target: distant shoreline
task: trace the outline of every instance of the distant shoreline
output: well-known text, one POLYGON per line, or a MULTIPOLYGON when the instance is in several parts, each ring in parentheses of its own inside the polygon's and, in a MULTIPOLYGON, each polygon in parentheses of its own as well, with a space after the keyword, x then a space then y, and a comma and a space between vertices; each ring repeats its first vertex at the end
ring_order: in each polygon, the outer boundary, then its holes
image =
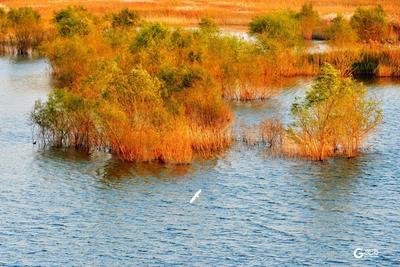
MULTIPOLYGON (((70 5, 81 6, 85 7, 91 13, 98 15, 102 15, 118 11, 123 8, 128 8, 136 10, 142 18, 150 22, 162 22, 170 26, 181 26, 186 27, 197 26, 202 17, 211 17, 221 29, 231 31, 246 32, 248 28, 248 24, 253 17, 276 11, 293 10, 297 10, 305 3, 312 2, 315 10, 319 12, 322 19, 330 20, 335 17, 337 13, 341 14, 346 18, 351 16, 357 7, 361 6, 366 7, 374 7, 378 2, 371 0, 362 1, 358 0, 339 0, 334 2, 325 0, 310 1, 304 0, 291 1, 287 0, 277 1, 269 0, 265 1, 259 0, 251 0, 244 2, 235 0, 217 1, 208 1, 158 0, 128 0, 76 1, 65 0, 61 1, 39 0, 28 0, 24 1, 16 0, 6 0, 0 6, 15 8, 24 7, 31 7, 39 12, 43 19, 50 22, 53 18, 54 12, 64 8, 70 5)), ((387 13, 391 21, 400 21, 400 15, 398 12, 398 2, 394 0, 384 0, 379 2, 383 7, 387 13)))

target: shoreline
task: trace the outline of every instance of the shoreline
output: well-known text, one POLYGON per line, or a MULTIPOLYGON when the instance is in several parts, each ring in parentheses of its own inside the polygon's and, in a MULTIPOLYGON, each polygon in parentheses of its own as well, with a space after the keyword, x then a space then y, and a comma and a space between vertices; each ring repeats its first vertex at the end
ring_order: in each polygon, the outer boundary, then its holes
MULTIPOLYGON (((271 12, 289 10, 297 10, 310 1, 301 0, 294 3, 291 1, 268 1, 252 0, 244 2, 229 0, 223 2, 213 1, 205 1, 199 2, 195 1, 147 0, 136 0, 86 1, 82 0, 74 1, 60 1, 40 0, 42 1, 30 0, 23 1, 17 0, 8 0, 1 4, 6 9, 24 7, 31 7, 39 12, 46 22, 50 22, 55 12, 72 5, 85 7, 90 12, 96 15, 105 15, 119 10, 123 8, 129 8, 138 12, 141 17, 151 22, 163 22, 170 26, 190 27, 198 24, 202 17, 210 17, 214 19, 219 27, 226 30, 242 32, 246 31, 248 27, 248 23, 256 16, 263 15, 271 12)), ((341 0, 334 3, 326 0, 312 1, 316 11, 320 12, 322 20, 330 20, 335 17, 338 12, 348 19, 358 6, 371 7, 375 6, 378 2, 371 0, 367 0, 362 2, 354 1, 341 0)), ((395 1, 385 0, 379 2, 387 12, 391 21, 399 21, 398 5, 395 1)))

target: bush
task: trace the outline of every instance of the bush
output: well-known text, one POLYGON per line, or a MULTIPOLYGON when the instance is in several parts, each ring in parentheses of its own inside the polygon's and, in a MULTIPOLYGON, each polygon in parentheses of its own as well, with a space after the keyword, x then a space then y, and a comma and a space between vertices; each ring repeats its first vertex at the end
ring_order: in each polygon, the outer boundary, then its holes
POLYGON ((59 35, 63 37, 72 36, 76 34, 81 36, 88 35, 91 30, 91 24, 90 20, 89 15, 83 7, 71 7, 71 6, 67 8, 60 11, 55 14, 55 18, 56 25, 59 35))
POLYGON ((360 40, 367 41, 385 41, 385 35, 388 30, 388 25, 386 19, 386 14, 380 5, 372 9, 362 8, 358 8, 354 14, 351 19, 351 25, 356 31, 360 40))
POLYGON ((367 97, 367 92, 364 86, 350 78, 341 79, 338 71, 328 64, 323 67, 320 77, 316 79, 314 84, 311 89, 307 91, 304 99, 298 99, 293 103, 291 111, 295 120, 294 124, 288 130, 288 136, 299 147, 300 155, 308 157, 318 160, 322 160, 330 156, 337 154, 342 154, 348 157, 354 157, 358 152, 363 140, 371 130, 372 130, 381 122, 382 116, 382 112, 377 101, 367 97))
POLYGON ((93 105, 91 100, 85 99, 64 89, 54 89, 50 94, 47 102, 36 101, 34 108, 31 114, 31 119, 38 129, 40 140, 45 145, 60 147, 71 146, 89 152, 97 142, 98 137, 98 133, 94 124, 94 119, 92 115, 92 109, 93 105))
POLYGON ((79 87, 81 81, 87 74, 89 70, 89 62, 95 60, 94 51, 93 47, 86 41, 79 38, 58 38, 43 47, 52 66, 53 76, 55 79, 55 85, 62 88, 66 87, 75 89, 79 87))
POLYGON ((363 52, 355 61, 353 65, 354 72, 356 75, 363 76, 374 76, 378 68, 379 64, 379 60, 380 54, 371 52, 373 53, 363 52))
POLYGON ((207 17, 202 17, 199 23, 199 26, 200 30, 204 33, 214 34, 219 32, 219 30, 218 26, 214 21, 212 18, 207 17))
POLYGON ((163 67, 158 74, 158 76, 163 83, 164 89, 164 93, 169 95, 173 92, 177 92, 191 87, 197 82, 203 79, 203 74, 201 70, 187 67, 179 67, 181 68, 173 67, 163 67))
POLYGON ((300 30, 299 23, 294 14, 289 12, 284 12, 282 13, 275 13, 255 18, 251 21, 249 26, 250 34, 256 35, 260 41, 263 47, 267 50, 277 50, 281 48, 293 47, 299 43, 301 35, 300 30))
POLYGON ((113 15, 112 18, 112 26, 115 27, 120 27, 124 28, 129 27, 136 26, 140 20, 140 17, 138 13, 134 11, 127 9, 123 9, 118 13, 113 15))
POLYGON ((159 23, 153 23, 155 24, 144 25, 146 26, 142 27, 140 31, 136 37, 131 47, 133 50, 142 48, 155 47, 166 38, 169 33, 169 29, 163 25, 159 23))
POLYGON ((30 23, 38 23, 40 19, 40 15, 30 7, 23 7, 25 8, 11 9, 8 13, 8 19, 11 25, 15 27, 19 25, 22 25, 30 23))
POLYGON ((354 31, 350 25, 348 21, 347 21, 340 15, 337 16, 337 17, 333 19, 329 27, 327 28, 326 33, 327 37, 333 45, 342 46, 350 45, 354 44, 357 40, 357 35, 354 31))
POLYGON ((314 10, 312 4, 311 3, 307 4, 304 4, 302 7, 300 12, 295 15, 299 19, 302 32, 303 36, 306 40, 311 40, 312 38, 313 30, 318 26, 320 22, 320 18, 318 12, 314 10))

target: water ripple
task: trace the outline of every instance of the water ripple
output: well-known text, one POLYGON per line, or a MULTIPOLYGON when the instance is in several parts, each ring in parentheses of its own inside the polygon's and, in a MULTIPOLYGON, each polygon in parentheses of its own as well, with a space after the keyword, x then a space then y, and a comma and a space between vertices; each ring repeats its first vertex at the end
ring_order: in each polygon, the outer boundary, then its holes
MULTIPOLYGON (((0 145, 1 149, 0 178, 2 185, 0 189, 0 265, 15 266, 107 266, 111 265, 183 266, 261 266, 324 265, 387 266, 399 264, 400 255, 400 216, 398 207, 400 167, 400 142, 398 116, 400 109, 400 86, 393 82, 368 84, 370 92, 382 98, 385 122, 370 141, 372 147, 355 160, 337 159, 321 163, 294 160, 272 159, 264 156, 260 149, 244 149, 238 145, 216 159, 196 162, 190 166, 138 165, 120 162, 107 154, 97 153, 89 157, 72 151, 38 150, 31 145, 31 134, 27 118, 35 100, 46 96, 49 90, 48 65, 43 60, 15 62, 0 58, 0 77, 3 81, 0 87, 0 145), (379 249, 379 256, 356 260, 352 252, 356 247, 379 249), (198 189, 203 189, 200 198, 191 205, 188 201, 198 189)), ((305 81, 284 91, 267 102, 255 104, 233 104, 237 120, 252 124, 257 123, 266 116, 278 113, 288 122, 288 107, 295 96, 302 94, 311 82, 305 81)))

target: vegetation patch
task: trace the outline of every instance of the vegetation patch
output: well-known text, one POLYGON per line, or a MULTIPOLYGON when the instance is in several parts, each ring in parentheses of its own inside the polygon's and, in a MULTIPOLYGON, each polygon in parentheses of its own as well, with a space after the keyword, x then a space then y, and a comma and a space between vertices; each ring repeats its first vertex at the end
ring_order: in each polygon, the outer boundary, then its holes
MULTIPOLYGON (((31 116, 42 144, 60 147, 74 147, 89 153, 95 149, 109 151, 124 160, 188 163, 197 155, 210 156, 226 148, 232 141, 230 126, 233 120, 232 113, 226 102, 230 100, 247 101, 270 98, 286 77, 323 74, 323 77, 339 77, 334 85, 324 84, 324 90, 347 101, 361 101, 365 93, 349 77, 356 75, 383 76, 398 76, 400 54, 391 45, 398 42, 398 36, 387 34, 393 32, 382 7, 357 9, 350 21, 339 15, 330 22, 323 21, 311 4, 306 4, 297 12, 290 11, 270 13, 253 18, 249 25, 249 34, 253 36, 250 41, 222 33, 214 20, 209 17, 201 18, 196 29, 172 28, 158 22, 149 22, 141 18, 138 12, 127 9, 97 17, 82 7, 72 6, 57 11, 50 25, 44 25, 39 13, 30 8, 19 8, 0 12, 0 38, 2 47, 11 48, 21 55, 29 55, 33 51, 47 57, 52 67, 54 89, 47 102, 37 102, 31 116), (324 32, 332 47, 329 52, 309 54, 307 50, 307 44, 317 31, 324 32), (339 95, 350 90, 355 98, 339 95), (347 89, 336 93, 336 85, 347 89)), ((333 154, 334 146, 330 139, 321 148, 306 142, 317 142, 314 135, 305 140, 303 129, 298 125, 290 130, 291 134, 281 138, 268 138, 282 142, 291 138, 297 148, 304 146, 301 154, 312 154, 312 158, 322 159, 333 154)), ((300 121, 321 107, 297 102, 298 111, 292 114, 300 121)), ((352 149, 342 138, 339 144, 345 148, 341 151, 351 157, 358 149, 358 144, 352 149)), ((263 129, 282 129, 271 122, 264 125, 263 129)), ((339 123, 331 126, 340 129, 339 123)), ((342 108, 351 109, 343 103, 342 108)), ((337 123, 339 119, 326 122, 337 123)), ((353 138, 361 140, 362 136, 353 138)), ((344 120, 349 118, 337 117, 344 120)))

